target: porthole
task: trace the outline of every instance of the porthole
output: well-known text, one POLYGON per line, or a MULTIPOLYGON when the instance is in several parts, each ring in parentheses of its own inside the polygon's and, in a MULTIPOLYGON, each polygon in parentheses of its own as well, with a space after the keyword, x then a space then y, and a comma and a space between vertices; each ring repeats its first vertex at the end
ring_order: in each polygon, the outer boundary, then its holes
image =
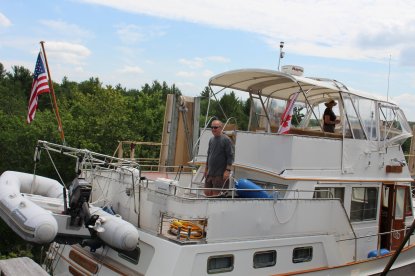
POLYGON ((119 254, 119 257, 128 261, 132 263, 137 265, 139 261, 140 255, 140 249, 138 246, 135 250, 131 251, 119 251, 118 256, 119 254))
POLYGON ((299 247, 294 249, 293 251, 293 255, 292 262, 295 263, 308 262, 312 260, 313 250, 314 249, 310 246, 311 247, 299 247))
POLYGON ((212 274, 232 271, 234 266, 234 256, 232 255, 221 255, 219 256, 212 256, 208 258, 207 265, 207 272, 208 274, 212 274))
POLYGON ((257 252, 254 254, 253 261, 253 267, 256 268, 261 268, 274 266, 276 263, 276 258, 277 254, 275 250, 268 250, 270 251, 265 251, 257 252))

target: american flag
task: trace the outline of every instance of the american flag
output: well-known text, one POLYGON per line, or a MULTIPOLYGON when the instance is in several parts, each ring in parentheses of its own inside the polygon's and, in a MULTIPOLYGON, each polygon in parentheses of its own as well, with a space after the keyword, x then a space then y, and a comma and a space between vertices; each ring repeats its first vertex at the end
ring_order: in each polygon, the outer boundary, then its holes
POLYGON ((47 74, 45 68, 43 56, 40 50, 37 60, 35 68, 34 73, 31 91, 28 108, 27 123, 31 123, 33 121, 38 105, 38 95, 45 93, 49 93, 50 91, 49 87, 47 74))

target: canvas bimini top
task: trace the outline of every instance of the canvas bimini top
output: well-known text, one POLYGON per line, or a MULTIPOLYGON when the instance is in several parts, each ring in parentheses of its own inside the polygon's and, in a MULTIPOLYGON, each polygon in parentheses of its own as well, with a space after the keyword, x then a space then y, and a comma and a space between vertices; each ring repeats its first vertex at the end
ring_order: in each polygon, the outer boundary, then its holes
MULTIPOLYGON (((242 69, 229 71, 213 76, 209 81, 209 86, 216 86, 225 88, 229 88, 261 95, 267 97, 286 100, 294 93, 301 89, 311 98, 316 95, 321 94, 328 94, 342 92, 346 92, 361 97, 378 101, 386 101, 386 100, 368 93, 361 92, 347 87, 341 82, 334 80, 322 78, 311 78, 293 75, 279 71, 263 69, 242 69)), ((299 95, 298 101, 305 102, 304 95, 299 95)))
MULTIPOLYGON (((342 124, 336 127, 336 132, 348 138, 384 141, 391 143, 402 143, 408 138, 412 136, 412 131, 402 110, 394 103, 379 96, 351 89, 339 81, 324 78, 304 77, 300 74, 296 74, 295 70, 290 73, 263 69, 241 69, 229 71, 213 76, 209 81, 209 87, 219 87, 218 93, 225 89, 232 89, 248 93, 261 101, 264 110, 262 115, 267 118, 268 131, 272 127, 277 128, 280 121, 277 117, 283 112, 277 108, 272 109, 272 100, 278 100, 288 102, 291 96, 299 91, 296 101, 297 106, 303 104, 301 124, 292 127, 297 128, 322 131, 322 119, 325 107, 324 103, 332 99, 339 103, 337 107, 337 114, 341 120, 342 124)), ((251 122, 256 121, 251 118, 251 122)))

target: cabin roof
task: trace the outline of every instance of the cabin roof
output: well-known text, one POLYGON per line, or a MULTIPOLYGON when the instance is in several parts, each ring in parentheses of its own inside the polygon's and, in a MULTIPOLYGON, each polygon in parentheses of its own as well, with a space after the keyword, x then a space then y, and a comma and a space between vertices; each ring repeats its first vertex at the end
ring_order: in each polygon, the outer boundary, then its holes
MULTIPOLYGON (((314 96, 322 96, 340 92, 347 93, 374 100, 387 102, 380 97, 348 88, 342 83, 338 81, 330 79, 296 76, 278 71, 263 69, 240 69, 225 72, 214 76, 209 80, 209 85, 212 86, 235 89, 240 91, 249 92, 267 97, 286 100, 301 87, 303 91, 307 92, 307 97, 310 98, 314 96)), ((304 95, 300 94, 297 100, 305 102, 304 95)))

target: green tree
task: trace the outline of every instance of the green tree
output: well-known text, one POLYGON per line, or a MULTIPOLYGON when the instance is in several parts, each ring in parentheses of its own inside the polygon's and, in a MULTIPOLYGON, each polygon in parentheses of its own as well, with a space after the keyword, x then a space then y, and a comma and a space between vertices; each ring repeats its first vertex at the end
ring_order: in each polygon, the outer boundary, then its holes
POLYGON ((229 94, 225 93, 217 102, 215 98, 211 98, 209 103, 210 91, 209 87, 205 87, 205 89, 201 93, 202 100, 201 98, 200 126, 203 127, 206 121, 206 113, 209 106, 208 120, 212 120, 212 118, 218 119, 225 122, 229 119, 228 123, 237 125, 238 129, 247 129, 249 120, 250 100, 244 101, 237 98, 235 93, 232 90, 229 94))

